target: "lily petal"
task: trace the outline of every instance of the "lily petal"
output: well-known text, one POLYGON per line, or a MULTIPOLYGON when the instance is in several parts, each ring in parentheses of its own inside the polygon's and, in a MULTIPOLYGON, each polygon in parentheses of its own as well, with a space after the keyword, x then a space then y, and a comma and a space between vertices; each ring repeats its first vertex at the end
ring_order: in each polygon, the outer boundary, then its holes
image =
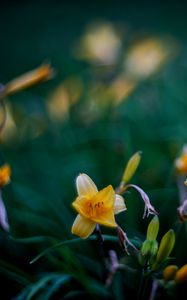
POLYGON ((110 210, 106 211, 101 215, 95 218, 94 219, 95 222, 108 227, 117 227, 117 225, 115 221, 114 214, 113 210, 110 210))
POLYGON ((80 237, 85 239, 86 238, 90 235, 91 235, 94 230, 96 226, 96 223, 86 218, 85 218, 79 214, 78 214, 72 226, 72 228, 71 232, 76 235, 80 237))
POLYGON ((105 188, 101 190, 97 193, 93 199, 93 204, 96 203, 101 202, 101 203, 103 202, 105 208, 113 208, 114 206, 115 197, 115 193, 113 187, 110 185, 105 188))
POLYGON ((76 185, 77 191, 79 196, 84 197, 91 197, 95 195, 98 191, 98 190, 95 184, 89 176, 83 173, 78 176, 76 180, 76 185))
POLYGON ((85 208, 85 203, 87 199, 84 197, 78 196, 72 204, 72 205, 77 212, 86 217, 88 217, 85 215, 84 206, 85 208))
POLYGON ((125 204, 124 199, 123 197, 117 194, 115 196, 114 210, 114 214, 117 214, 121 212, 126 210, 127 209, 125 204))

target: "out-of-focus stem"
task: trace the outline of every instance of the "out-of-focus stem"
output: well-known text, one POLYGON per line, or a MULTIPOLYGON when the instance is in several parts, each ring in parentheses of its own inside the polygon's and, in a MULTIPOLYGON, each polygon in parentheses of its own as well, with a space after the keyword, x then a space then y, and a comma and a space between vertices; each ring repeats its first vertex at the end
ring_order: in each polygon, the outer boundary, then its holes
POLYGON ((156 279, 154 279, 152 285, 151 291, 150 295, 149 300, 154 300, 156 295, 156 292, 158 287, 158 283, 156 279))
POLYGON ((182 175, 178 175, 177 178, 177 183, 179 194, 180 205, 182 205, 187 198, 187 189, 185 185, 184 186, 184 182, 186 178, 186 176, 182 175))
POLYGON ((108 270, 106 262, 107 255, 104 245, 104 238, 103 238, 99 224, 97 224, 96 227, 95 232, 97 236, 97 240, 99 245, 99 253, 103 266, 103 281, 105 282, 108 275, 108 270))

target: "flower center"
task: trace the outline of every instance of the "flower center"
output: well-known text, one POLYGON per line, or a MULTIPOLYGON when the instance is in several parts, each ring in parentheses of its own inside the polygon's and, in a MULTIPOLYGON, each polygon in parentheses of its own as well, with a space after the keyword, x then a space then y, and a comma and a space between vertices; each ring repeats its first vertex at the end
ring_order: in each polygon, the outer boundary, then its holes
POLYGON ((90 218, 97 217, 103 213, 104 209, 104 202, 102 201, 96 203, 92 203, 89 201, 86 205, 85 213, 86 211, 86 213, 90 218))

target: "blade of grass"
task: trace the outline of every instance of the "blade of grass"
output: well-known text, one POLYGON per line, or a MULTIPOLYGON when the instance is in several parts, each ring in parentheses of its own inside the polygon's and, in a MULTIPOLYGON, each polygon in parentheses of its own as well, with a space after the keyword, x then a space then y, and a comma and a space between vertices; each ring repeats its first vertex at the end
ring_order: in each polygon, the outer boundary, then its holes
MULTIPOLYGON (((80 238, 76 238, 74 239, 61 242, 58 243, 48 248, 43 251, 33 259, 30 262, 30 264, 32 264, 36 262, 38 260, 44 256, 49 252, 59 247, 67 246, 68 245, 75 244, 77 243, 87 241, 80 238)), ((105 241, 109 241, 118 242, 118 238, 113 236, 107 235, 103 235, 103 237, 105 241)), ((97 236, 92 236, 87 240, 97 240, 97 236)))

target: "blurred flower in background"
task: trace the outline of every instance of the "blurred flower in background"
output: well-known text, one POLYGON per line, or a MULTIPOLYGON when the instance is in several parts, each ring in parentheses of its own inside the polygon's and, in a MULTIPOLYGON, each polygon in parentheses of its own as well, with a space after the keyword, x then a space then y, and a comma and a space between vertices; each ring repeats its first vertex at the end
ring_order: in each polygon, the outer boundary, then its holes
MULTIPOLYGON (((0 127, 1 131, 0 140, 4 143, 8 143, 12 141, 12 139, 19 140, 21 136, 20 132, 18 132, 15 120, 20 118, 18 116, 21 111, 17 110, 17 114, 16 119, 13 114, 12 109, 12 105, 8 101, 8 97, 19 92, 29 88, 42 82, 53 78, 54 74, 54 70, 50 64, 44 64, 39 67, 33 70, 27 72, 11 80, 6 84, 1 86, 0 93, 1 109, 0 114, 1 112, 0 119, 0 127)), ((23 135, 28 134, 28 126, 30 129, 30 136, 34 137, 43 132, 43 121, 40 115, 38 119, 38 117, 34 116, 34 120, 30 121, 27 119, 22 121, 22 131, 23 135)))
POLYGON ((83 84, 81 78, 77 77, 71 77, 73 78, 69 78, 55 88, 55 89, 51 94, 48 99, 47 104, 47 109, 50 117, 52 121, 59 122, 63 122, 66 117, 67 119, 69 112, 70 108, 79 100, 83 89, 83 84))
POLYGON ((17 139, 18 135, 16 123, 13 117, 12 109, 11 105, 8 101, 6 98, 6 112, 2 111, 1 110, 2 114, 7 114, 4 116, 2 115, 1 119, 3 119, 5 116, 5 121, 2 128, 0 136, 0 140, 1 142, 6 144, 10 142, 11 144, 12 140, 13 140, 17 139))
POLYGON ((84 59, 90 62, 95 63, 107 65, 114 64, 116 63, 121 52, 122 48, 122 40, 119 32, 113 24, 109 22, 96 22, 90 24, 81 38, 76 50, 75 55, 79 58, 84 59))
POLYGON ((183 175, 187 175, 187 145, 184 145, 180 156, 175 160, 175 166, 177 173, 183 175))
MULTIPOLYGON (((91 63, 89 68, 92 75, 86 79, 86 84, 81 76, 69 76, 52 91, 46 102, 47 112, 52 122, 64 122, 67 118, 72 107, 76 105, 86 91, 86 100, 84 103, 84 109, 79 109, 80 119, 86 123, 92 122, 100 116, 107 107, 111 105, 118 105, 129 97, 141 82, 150 77, 161 69, 177 52, 177 44, 175 40, 167 37, 157 37, 151 36, 140 39, 135 36, 132 44, 127 35, 124 43, 124 32, 127 31, 124 24, 115 24, 107 21, 99 22, 90 23, 74 49, 74 53, 77 59, 85 60, 91 63)), ((44 64, 39 67, 13 79, 5 85, 1 92, 1 98, 8 96, 53 77, 54 71, 49 64, 44 64)), ((22 125, 22 135, 27 135, 29 130, 31 136, 36 137, 44 132, 48 126, 48 122, 45 116, 39 116, 33 115, 32 123, 25 119, 22 125)), ((6 124, 2 123, 4 128, 0 139, 5 142, 16 136, 16 120, 20 118, 14 115, 19 113, 16 107, 17 113, 12 114, 11 110, 10 103, 6 113, 6 124)))
POLYGON ((1 188, 9 183, 10 181, 11 170, 9 165, 7 164, 6 164, 0 167, 0 188, 1 188))
POLYGON ((158 71, 165 64, 171 59, 176 52, 176 43, 173 39, 165 37, 166 38, 161 38, 152 36, 150 37, 144 38, 140 40, 136 40, 129 48, 125 54, 124 67, 125 72, 129 77, 137 80, 138 81, 143 80, 151 76, 158 71))
POLYGON ((127 30, 123 23, 117 26, 113 23, 105 22, 96 22, 90 24, 83 35, 80 39, 78 45, 74 50, 76 58, 88 61, 94 67, 92 75, 94 78, 90 88, 92 107, 94 107, 94 101, 100 108, 104 102, 110 104, 111 102, 118 105, 130 96, 139 84, 161 70, 163 66, 167 64, 171 59, 175 57, 178 51, 178 45, 175 39, 167 36, 160 37, 155 35, 142 38, 139 37, 139 35, 133 36, 134 41, 131 43, 132 37, 130 33, 126 34, 125 43, 124 42, 124 32, 127 30))

